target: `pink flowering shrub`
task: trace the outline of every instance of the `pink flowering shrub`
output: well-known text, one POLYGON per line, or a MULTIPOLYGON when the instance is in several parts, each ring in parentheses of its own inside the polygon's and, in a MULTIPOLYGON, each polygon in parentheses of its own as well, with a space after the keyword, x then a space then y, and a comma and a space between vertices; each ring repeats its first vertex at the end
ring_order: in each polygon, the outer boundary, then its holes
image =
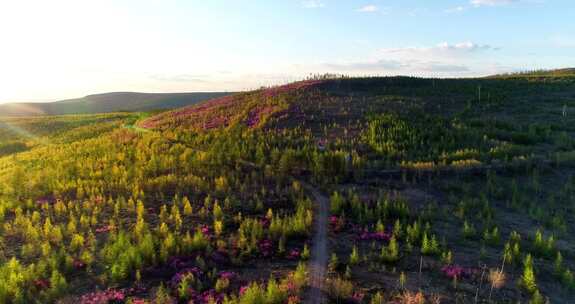
POLYGON ((268 239, 263 239, 265 240, 261 240, 258 244, 258 249, 262 256, 267 257, 271 256, 273 252, 273 245, 272 241, 268 239))
POLYGON ((219 278, 227 279, 231 281, 232 280, 238 277, 238 274, 234 272, 230 271, 223 271, 219 273, 219 278))
POLYGON ((287 302, 289 304, 297 304, 301 303, 301 301, 300 297, 296 295, 291 295, 293 296, 289 296, 287 302))
POLYGON ((324 81, 320 80, 307 80, 295 82, 288 84, 274 87, 266 89, 262 92, 264 97, 269 98, 275 97, 281 94, 292 92, 298 90, 309 88, 316 85, 320 84, 324 81))
POLYGON ((109 225, 105 225, 107 226, 100 227, 95 229, 95 232, 98 233, 106 233, 111 231, 112 229, 113 231, 113 227, 109 225))
POLYGON ((263 118, 270 115, 275 112, 279 109, 277 106, 264 106, 262 107, 256 107, 252 109, 249 113, 247 118, 245 122, 246 125, 251 128, 255 127, 261 122, 263 118))
POLYGON ((48 280, 44 279, 38 279, 33 281, 34 286, 39 290, 44 290, 50 288, 50 283, 48 280))
POLYGON ((470 278, 476 275, 477 275, 478 270, 477 269, 469 268, 465 268, 458 265, 447 265, 441 268, 441 272, 447 277, 451 279, 456 278, 460 279, 461 278, 470 278))
POLYGON ((362 303, 363 300, 365 296, 365 294, 360 292, 355 292, 352 297, 352 300, 357 303, 362 303))
POLYGON ((109 289, 105 291, 99 291, 87 294, 82 296, 80 300, 80 304, 102 304, 119 303, 123 303, 126 299, 126 294, 121 290, 109 289))
POLYGON ((292 249, 289 253, 287 257, 289 259, 298 259, 301 255, 300 251, 297 249, 292 249))
POLYGON ((81 260, 77 259, 73 261, 73 267, 77 270, 82 270, 86 268, 86 263, 81 260))
POLYGON ((203 273, 199 268, 195 267, 185 269, 181 270, 174 275, 170 281, 170 286, 174 287, 172 288, 177 288, 180 283, 185 276, 189 274, 193 274, 196 278, 201 276, 203 273))
POLYGON ((329 222, 331 230, 335 232, 339 232, 344 228, 345 224, 345 223, 344 219, 334 215, 333 215, 329 217, 329 222))
POLYGON ((378 241, 389 241, 391 238, 391 234, 386 232, 370 232, 365 230, 359 235, 359 239, 362 240, 369 241, 373 240, 378 241))
POLYGON ((323 82, 320 80, 306 80, 285 85, 268 88, 248 93, 243 93, 231 95, 213 99, 209 101, 153 116, 139 123, 139 126, 145 128, 164 128, 176 125, 180 126, 183 125, 191 129, 204 130, 209 130, 227 127, 234 123, 242 123, 251 128, 259 126, 266 118, 276 114, 289 113, 289 109, 286 109, 287 104, 283 103, 283 100, 275 99, 281 95, 294 95, 295 92, 312 87, 323 82))
POLYGON ((211 228, 207 225, 203 225, 200 229, 201 231, 204 235, 204 236, 208 237, 208 238, 212 236, 210 229, 211 228))
POLYGON ((261 225, 262 223, 262 227, 266 229, 269 228, 269 227, 271 223, 270 219, 266 218, 267 217, 263 217, 260 220, 261 225))

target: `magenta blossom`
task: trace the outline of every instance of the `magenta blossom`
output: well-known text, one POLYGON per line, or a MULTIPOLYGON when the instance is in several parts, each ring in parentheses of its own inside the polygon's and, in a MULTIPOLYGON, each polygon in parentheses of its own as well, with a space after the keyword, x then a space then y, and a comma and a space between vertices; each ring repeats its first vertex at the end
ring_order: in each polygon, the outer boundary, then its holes
POLYGON ((273 250, 273 244, 271 240, 270 240, 264 239, 266 240, 261 240, 258 245, 259 250, 261 254, 265 257, 269 257, 272 254, 273 250))
POLYGON ((109 225, 105 226, 101 227, 95 229, 96 233, 106 233, 112 230, 112 227, 109 225))
POLYGON ((50 288, 50 283, 48 280, 44 279, 38 279, 33 281, 34 285, 35 286, 40 290, 42 290, 50 288))
POLYGON ((288 259, 295 259, 299 258, 301 254, 299 250, 297 249, 292 249, 288 255, 288 259))
POLYGON ((249 286, 250 285, 248 285, 240 287, 239 293, 240 295, 244 295, 247 290, 248 290, 249 286))
POLYGON ((364 231, 360 234, 359 239, 362 240, 372 240, 385 241, 389 241, 391 238, 391 234, 384 232, 372 232, 364 231))
POLYGON ((219 277, 223 279, 227 279, 230 280, 230 281, 238 276, 235 272, 227 271, 223 271, 219 273, 219 277))
POLYGON ((77 270, 81 270, 86 268, 86 263, 81 260, 77 259, 73 261, 73 267, 77 270))
POLYGON ((207 237, 210 237, 211 235, 210 229, 209 226, 205 225, 204 225, 200 228, 201 232, 207 237))
POLYGON ((123 290, 109 289, 105 291, 99 291, 90 293, 82 296, 80 300, 80 304, 99 304, 118 303, 122 303, 126 300, 126 296, 123 290))
POLYGON ((456 278, 460 278, 473 276, 476 272, 476 269, 466 268, 456 265, 447 265, 443 267, 442 266, 441 272, 449 278, 451 279, 456 278))

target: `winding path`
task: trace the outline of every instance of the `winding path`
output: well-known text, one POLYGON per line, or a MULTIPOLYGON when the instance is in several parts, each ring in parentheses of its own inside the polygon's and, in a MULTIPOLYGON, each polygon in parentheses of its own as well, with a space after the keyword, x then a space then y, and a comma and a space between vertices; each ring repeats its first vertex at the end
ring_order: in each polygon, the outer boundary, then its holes
POLYGON ((311 256, 309 263, 309 271, 310 287, 304 298, 304 303, 311 303, 316 304, 328 302, 323 291, 327 270, 328 256, 328 226, 329 204, 329 199, 311 185, 303 184, 309 190, 317 204, 316 211, 314 233, 312 241, 311 256))

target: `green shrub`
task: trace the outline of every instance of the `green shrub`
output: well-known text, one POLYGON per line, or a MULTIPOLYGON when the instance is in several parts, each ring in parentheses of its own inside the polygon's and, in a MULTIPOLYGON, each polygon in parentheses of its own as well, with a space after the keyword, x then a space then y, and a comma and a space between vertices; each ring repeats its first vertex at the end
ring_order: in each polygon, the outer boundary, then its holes
POLYGON ((359 263, 359 259, 360 259, 358 251, 357 246, 354 246, 350 255, 349 262, 350 265, 356 265, 359 263))
POLYGON ((261 286, 256 283, 253 283, 247 287, 244 292, 241 296, 239 302, 239 304, 267 304, 266 301, 266 297, 265 290, 262 289, 261 286))
POLYGON ((354 286, 352 282, 339 277, 327 280, 327 290, 328 296, 332 299, 336 301, 342 301, 349 300, 353 295, 354 290, 354 286))
POLYGON ((440 253, 440 250, 439 245, 436 239, 435 235, 432 235, 431 239, 428 238, 427 233, 424 233, 421 245, 421 253, 424 255, 435 255, 440 253))
POLYGON ((536 279, 532 263, 532 257, 529 253, 524 260, 524 264, 523 273, 521 277, 521 285, 525 290, 531 294, 534 294, 537 290, 537 286, 536 279))
POLYGON ((387 263, 391 263, 395 262, 399 260, 399 246, 396 241, 395 237, 392 237, 388 245, 386 246, 382 246, 380 256, 381 260, 387 263))

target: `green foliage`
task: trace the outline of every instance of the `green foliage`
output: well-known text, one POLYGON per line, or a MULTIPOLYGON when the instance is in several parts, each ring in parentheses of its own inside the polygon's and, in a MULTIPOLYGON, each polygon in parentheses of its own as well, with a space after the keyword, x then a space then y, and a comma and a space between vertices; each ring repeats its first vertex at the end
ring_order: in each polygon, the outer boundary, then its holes
POLYGON ((563 274, 564 270, 563 259, 562 255, 560 251, 558 251, 556 255, 556 257, 554 261, 554 274, 559 277, 563 274))
POLYGON ((56 298, 61 295, 62 295, 66 292, 67 288, 67 284, 66 280, 61 273, 60 274, 57 270, 53 270, 49 280, 50 284, 50 294, 52 298, 56 298))
POLYGON ((354 246, 352 249, 352 251, 349 258, 349 264, 352 265, 356 265, 359 263, 359 259, 360 259, 358 251, 357 246, 354 246))
POLYGON ((189 289, 191 284, 194 283, 195 279, 194 275, 191 273, 188 273, 184 274, 179 283, 177 288, 178 296, 180 299, 184 300, 188 299, 190 295, 189 293, 189 289))
POLYGON ((297 267, 291 278, 291 280, 298 289, 299 289, 306 285, 307 281, 307 269, 305 264, 300 262, 297 267))
POLYGON ((499 245, 500 241, 500 235, 498 227, 493 227, 491 230, 487 229, 484 231, 483 236, 483 240, 488 244, 492 246, 496 246, 499 245))
POLYGON ((422 240, 421 247, 421 253, 424 255, 436 255, 440 253, 439 243, 438 243, 436 238, 435 235, 432 235, 431 239, 428 238, 427 233, 424 233, 422 240))
POLYGON ((157 290, 154 297, 154 302, 152 303, 159 304, 169 304, 173 303, 173 300, 169 293, 169 291, 162 283, 157 290))
POLYGON ((0 303, 8 303, 10 299, 15 303, 24 303, 29 296, 26 286, 28 282, 32 279, 33 275, 29 268, 23 266, 17 259, 13 258, 6 263, 0 265, 0 281, 2 282, 0 285, 0 303))
POLYGON ((545 302, 544 298, 543 297, 540 293, 539 290, 535 290, 531 297, 530 301, 529 299, 529 304, 544 304, 545 302))
MULTIPOLYGON (((488 80, 432 80, 409 78, 376 78, 368 80, 340 80, 311 89, 267 95, 265 90, 240 95, 220 104, 187 109, 195 119, 169 112, 159 116, 158 129, 148 130, 133 126, 138 114, 125 114, 7 119, 0 132, 0 303, 53 303, 86 280, 102 283, 102 288, 129 285, 132 280, 147 284, 147 269, 163 269, 178 257, 199 257, 185 262, 202 270, 203 275, 185 278, 177 284, 150 290, 153 303, 173 303, 170 293, 184 303, 190 299, 189 286, 199 293, 213 288, 228 295, 225 304, 297 302, 298 290, 306 284, 307 276, 303 262, 284 279, 251 284, 246 295, 237 295, 237 281, 217 276, 229 265, 215 262, 218 256, 227 256, 234 269, 261 259, 268 262, 303 245, 301 259, 310 259, 308 244, 313 222, 313 203, 306 195, 308 186, 334 190, 330 200, 331 214, 338 216, 332 233, 348 233, 350 227, 392 237, 386 245, 374 241, 371 251, 365 252, 369 270, 380 271, 382 261, 386 272, 400 273, 399 284, 403 289, 407 281, 400 255, 409 261, 419 254, 412 249, 421 244, 420 254, 438 256, 445 265, 455 262, 447 243, 458 230, 469 244, 482 249, 469 257, 491 257, 486 245, 500 246, 500 231, 516 228, 516 219, 526 214, 556 234, 546 239, 539 230, 530 242, 522 242, 518 234, 513 234, 503 248, 504 267, 511 273, 522 259, 521 245, 540 258, 541 270, 554 268, 555 277, 567 287, 574 285, 569 249, 561 256, 554 243, 572 241, 569 233, 575 190, 573 180, 558 187, 564 168, 572 163, 573 128, 569 117, 550 123, 558 109, 552 93, 571 88, 568 84, 499 82, 488 80), (545 111, 539 111, 543 103, 519 101, 515 95, 527 96, 535 92, 545 98, 545 111), (476 101, 477 82, 496 101, 476 101), (445 193, 450 199, 434 205, 427 197, 441 197, 445 193), (425 189, 425 199, 414 192, 425 189), (501 210, 506 201, 512 209, 501 210), (431 230, 440 221, 439 229, 431 230)), ((349 265, 342 266, 336 254, 330 259, 330 270, 346 274, 336 282, 335 298, 348 301, 355 290, 365 290, 363 285, 353 286, 352 266, 362 262, 358 244, 349 253, 349 265)), ((521 284, 534 300, 539 298, 537 284, 547 286, 544 272, 537 283, 532 263, 525 262, 521 284)), ((384 302, 383 295, 367 295, 373 304, 384 302)), ((280 266, 278 273, 284 271, 289 263, 280 266)))
POLYGON ((385 301, 382 293, 380 292, 378 292, 374 294, 370 301, 370 304, 385 304, 385 301))
POLYGON ((310 253, 309 246, 306 244, 304 244, 304 246, 303 250, 301 254, 301 258, 304 260, 308 260, 310 257, 310 253))
POLYGON ((407 277, 405 273, 405 272, 402 271, 400 274, 398 281, 398 284, 400 289, 404 289, 407 282, 407 277))
POLYGON ((354 290, 354 286, 352 282, 338 277, 328 280, 327 285, 327 292, 329 297, 336 301, 342 301, 349 300, 353 295, 354 290))
POLYGON ((275 279, 271 278, 268 282, 266 289, 266 292, 265 303, 272 304, 279 304, 284 303, 287 296, 286 292, 280 288, 275 279))
POLYGON ((336 271, 339 265, 339 261, 338 257, 336 253, 332 253, 329 261, 328 266, 329 271, 334 272, 336 271))
POLYGON ((542 233, 541 230, 537 230, 534 239, 533 243, 534 251, 537 256, 550 257, 552 256, 555 250, 555 240, 553 236, 550 236, 546 239, 544 238, 542 233))
POLYGON ((136 270, 142 268, 144 261, 144 256, 136 244, 132 243, 129 236, 124 232, 120 232, 113 237, 113 241, 105 246, 102 250, 102 255, 105 261, 110 265, 109 272, 110 278, 115 281, 120 281, 125 279, 136 270))
POLYGON ((472 226, 474 225, 469 224, 467 220, 465 221, 464 222, 462 232, 463 236, 465 239, 469 239, 473 237, 474 236, 476 232, 474 227, 472 226))
POLYGON ((380 255, 381 260, 387 263, 393 263, 398 261, 399 259, 399 246, 397 242, 395 237, 391 237, 389 244, 386 246, 382 246, 382 247, 380 255))
POLYGON ((230 282, 229 279, 225 278, 218 278, 215 284, 215 285, 214 289, 219 293, 225 292, 229 287, 230 286, 230 282))
POLYGON ((467 128, 458 121, 445 119, 440 117, 414 112, 407 116, 392 114, 383 114, 375 116, 370 119, 368 127, 364 135, 365 141, 384 157, 387 161, 397 161, 401 159, 417 161, 438 161, 443 160, 454 161, 475 156, 463 154, 462 146, 466 149, 485 149, 487 146, 480 135, 472 130, 467 128))
POLYGON ((529 255, 527 255, 524 261, 524 265, 523 272, 521 278, 521 285, 525 290, 531 294, 536 294, 534 293, 538 291, 535 274, 533 267, 532 257, 529 253, 529 255))
POLYGON ((447 252, 443 252, 441 258, 442 263, 448 265, 452 264, 453 260, 453 258, 452 251, 445 251, 447 252))
POLYGON ((330 198, 330 203, 331 213, 336 215, 341 214, 345 207, 345 200, 338 192, 334 192, 330 198))

